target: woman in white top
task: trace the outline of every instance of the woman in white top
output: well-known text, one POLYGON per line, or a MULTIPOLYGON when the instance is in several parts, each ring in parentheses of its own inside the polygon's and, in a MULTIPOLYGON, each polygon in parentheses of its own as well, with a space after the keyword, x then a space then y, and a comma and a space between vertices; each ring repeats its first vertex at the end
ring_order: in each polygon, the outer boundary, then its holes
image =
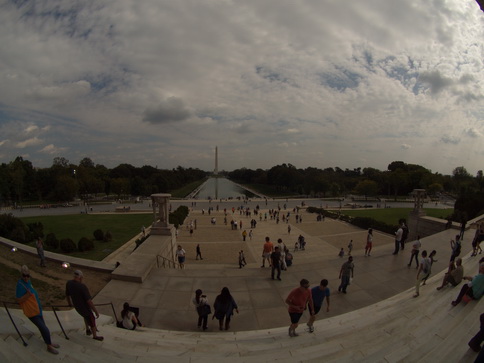
POLYGON ((130 309, 129 303, 125 302, 123 306, 123 309, 121 313, 122 320, 122 324, 125 329, 131 330, 135 330, 136 326, 141 326, 134 312, 133 313, 130 309))

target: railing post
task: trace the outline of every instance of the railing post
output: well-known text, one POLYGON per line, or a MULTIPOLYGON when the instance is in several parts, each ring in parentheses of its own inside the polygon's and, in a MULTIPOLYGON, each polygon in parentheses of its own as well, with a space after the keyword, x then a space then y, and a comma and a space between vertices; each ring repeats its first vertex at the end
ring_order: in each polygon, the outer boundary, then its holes
POLYGON ((28 345, 25 341, 23 337, 17 327, 7 307, 6 302, 3 302, 3 304, 10 319, 14 327, 23 343, 24 346, 26 346, 28 345))
POLYGON ((66 339, 69 340, 69 338, 66 333, 64 329, 56 312, 56 307, 51 305, 52 308, 55 316, 60 327, 66 339))

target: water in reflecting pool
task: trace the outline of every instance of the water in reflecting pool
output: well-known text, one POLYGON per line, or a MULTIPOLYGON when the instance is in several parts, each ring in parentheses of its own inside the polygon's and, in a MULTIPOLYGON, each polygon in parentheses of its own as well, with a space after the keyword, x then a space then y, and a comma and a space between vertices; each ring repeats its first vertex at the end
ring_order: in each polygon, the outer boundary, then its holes
POLYGON ((236 184, 229 180, 225 178, 209 178, 200 188, 198 193, 194 196, 198 199, 225 199, 243 197, 251 198, 255 196, 254 194, 247 190, 242 188, 236 184))

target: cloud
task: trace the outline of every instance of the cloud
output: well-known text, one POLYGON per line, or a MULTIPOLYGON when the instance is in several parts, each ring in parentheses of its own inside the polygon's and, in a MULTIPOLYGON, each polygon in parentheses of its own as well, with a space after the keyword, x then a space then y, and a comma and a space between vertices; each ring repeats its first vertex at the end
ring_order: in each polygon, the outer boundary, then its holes
POLYGON ((96 163, 114 167, 121 163, 172 168, 179 165, 211 170, 214 144, 222 151, 219 160, 220 168, 269 168, 279 163, 290 163, 298 167, 372 167, 383 169, 394 159, 419 164, 440 172, 452 172, 453 162, 470 170, 480 168, 484 145, 479 142, 484 120, 484 67, 482 33, 484 17, 476 4, 459 0, 425 1, 374 0, 369 2, 292 1, 193 1, 187 2, 144 0, 133 7, 129 1, 81 2, 6 2, 0 13, 0 44, 9 51, 0 52, 0 134, 2 139, 0 163, 13 161, 22 145, 22 151, 31 155, 34 166, 51 166, 53 152, 75 162, 88 155, 96 163), (475 141, 471 151, 461 140, 475 141), (276 147, 285 143, 289 149, 276 147))
POLYGON ((39 152, 51 155, 61 153, 67 150, 68 149, 60 147, 56 147, 52 144, 50 144, 39 150, 39 152))
POLYGON ((148 122, 152 124, 161 124, 173 122, 183 121, 189 118, 191 115, 190 111, 186 108, 182 99, 174 97, 171 97, 160 103, 157 107, 149 108, 144 112, 143 121, 148 122))
POLYGON ((16 148, 24 148, 41 144, 44 141, 35 137, 34 137, 23 141, 17 142, 15 145, 16 148))
POLYGON ((444 76, 437 70, 434 71, 421 73, 417 80, 425 84, 430 88, 430 92, 435 95, 450 87, 454 82, 449 78, 444 76))
POLYGON ((440 140, 445 144, 451 144, 456 145, 460 143, 460 139, 459 138, 446 135, 443 135, 440 140))
POLYGON ((38 130, 38 127, 34 125, 29 125, 31 126, 28 126, 25 130, 26 133, 30 133, 34 132, 38 130))
POLYGON ((464 130, 465 135, 468 136, 472 138, 478 138, 482 137, 482 133, 478 130, 474 128, 471 128, 464 130))

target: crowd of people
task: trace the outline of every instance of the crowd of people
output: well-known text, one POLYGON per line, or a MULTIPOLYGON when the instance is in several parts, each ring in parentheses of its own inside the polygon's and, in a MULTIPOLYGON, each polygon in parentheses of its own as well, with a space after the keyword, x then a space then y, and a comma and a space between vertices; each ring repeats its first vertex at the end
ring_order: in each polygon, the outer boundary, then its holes
MULTIPOLYGON (((328 280, 323 278, 319 284, 311 288, 308 279, 302 279, 297 287, 290 292, 285 300, 287 305, 290 322, 288 333, 290 337, 298 336, 296 329, 305 310, 309 312, 307 327, 308 332, 313 333, 315 319, 326 300, 326 312, 330 310, 330 291, 328 280)), ((455 307, 464 300, 480 299, 484 292, 484 260, 480 261, 478 274, 474 275, 465 275, 460 256, 462 248, 462 232, 450 240, 450 258, 449 265, 441 284, 437 287, 439 291, 450 285, 457 286, 466 281, 462 286, 456 298, 450 303, 455 307)), ((193 301, 198 317, 197 327, 204 331, 208 329, 208 317, 213 314, 212 319, 218 319, 219 330, 229 330, 234 312, 239 313, 238 306, 228 287, 223 287, 213 302, 213 311, 208 299, 201 289, 196 289, 193 301)), ((26 315, 38 328, 49 352, 58 354, 59 345, 52 342, 49 331, 42 316, 42 307, 37 293, 31 284, 28 266, 22 266, 20 279, 17 285, 16 296, 26 315), (30 311, 28 307, 35 300, 38 310, 30 311)), ((99 316, 87 287, 83 282, 83 272, 76 270, 72 279, 66 283, 66 300, 83 318, 87 335, 92 335, 93 339, 101 341, 105 339, 97 333, 96 320, 99 316)), ((293 264, 293 255, 280 237, 275 244, 268 235, 262 247, 262 259, 261 268, 270 267, 271 279, 281 281, 283 272, 293 264)), ((437 252, 434 250, 429 253, 422 246, 420 235, 411 244, 410 259, 407 265, 409 269, 415 260, 416 270, 415 292, 414 297, 420 296, 420 288, 430 276, 437 252)), ((348 258, 341 266, 339 273, 340 283, 337 291, 345 295, 354 275, 353 239, 349 241, 348 248, 348 258)), ((121 313, 120 327, 132 330, 141 325, 139 318, 139 310, 132 307, 126 302, 121 313)), ((241 208, 240 212, 250 217, 254 214, 265 220, 269 219, 279 223, 280 218, 285 223, 289 223, 291 212, 285 212, 275 209, 264 213, 241 208)), ((402 253, 408 243, 409 230, 405 220, 400 220, 398 229, 395 233, 395 247, 392 255, 402 253)), ((472 243, 474 257, 481 252, 480 243, 484 238, 484 228, 482 224, 477 227, 472 243)), ((373 246, 373 229, 367 230, 364 256, 370 258, 373 246)), ((184 268, 186 252, 179 244, 175 252, 180 268, 184 268)), ((42 240, 38 239, 36 244, 41 266, 46 266, 42 240)), ((294 246, 294 251, 306 249, 306 241, 300 234, 294 246)), ((247 265, 244 253, 241 249, 238 253, 238 264, 241 269, 247 265)), ((196 260, 202 260, 201 246, 197 243, 196 252, 196 260)), ((479 344, 476 337, 469 345, 474 349, 484 340, 484 332, 479 344)), ((252 230, 248 234, 245 229, 242 234, 243 242, 249 237, 252 241, 252 230)), ((189 224, 190 236, 196 228, 196 220, 189 224)), ((232 228, 242 229, 242 221, 234 221, 232 228)), ((295 215, 295 223, 301 223, 302 219, 296 210, 295 215)), ((342 247, 338 256, 344 258, 345 252, 342 247)), ((255 227, 257 223, 254 218, 254 222, 250 224, 255 227)))

